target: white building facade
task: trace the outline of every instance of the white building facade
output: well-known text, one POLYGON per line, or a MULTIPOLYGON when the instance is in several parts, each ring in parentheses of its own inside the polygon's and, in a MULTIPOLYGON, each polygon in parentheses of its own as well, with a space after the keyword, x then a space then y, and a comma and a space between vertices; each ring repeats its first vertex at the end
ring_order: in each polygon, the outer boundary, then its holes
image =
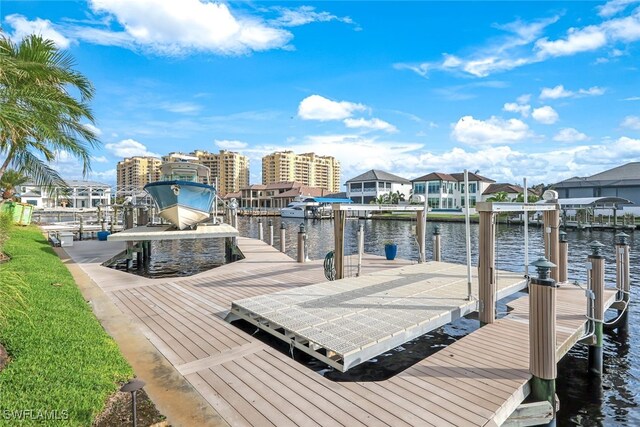
POLYGON ((351 199, 355 203, 368 204, 376 200, 380 197, 399 192, 408 202, 412 188, 410 180, 379 170, 371 170, 350 179, 346 183, 346 197, 351 199))
MULTIPOLYGON (((455 173, 451 174, 436 172, 431 173, 415 179, 411 181, 413 195, 420 195, 424 197, 426 189, 429 207, 434 210, 451 211, 460 211, 465 208, 465 196, 464 173, 455 173)), ((477 202, 482 201, 482 193, 495 181, 474 173, 468 173, 469 189, 469 208, 475 208, 477 202)))
POLYGON ((70 180, 65 181, 68 187, 57 187, 49 188, 31 183, 27 183, 18 187, 20 202, 31 204, 38 208, 53 208, 57 207, 78 208, 94 208, 98 206, 106 206, 111 204, 111 186, 107 184, 91 181, 70 180))

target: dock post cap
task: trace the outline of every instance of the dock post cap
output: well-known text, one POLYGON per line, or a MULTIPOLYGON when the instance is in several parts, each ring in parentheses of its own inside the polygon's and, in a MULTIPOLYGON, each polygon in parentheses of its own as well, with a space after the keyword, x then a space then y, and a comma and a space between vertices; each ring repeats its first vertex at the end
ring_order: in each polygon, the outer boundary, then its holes
POLYGON ((601 254, 601 249, 605 247, 605 245, 596 240, 594 240, 588 244, 592 251, 591 255, 596 256, 602 255, 601 254))
POLYGON ((274 225, 273 224, 273 220, 271 219, 269 219, 268 224, 270 226, 274 225))
POLYGON ((435 225, 434 227, 434 231, 433 234, 435 235, 439 235, 440 233, 440 227, 439 225, 435 225))
POLYGON ((568 242, 567 241, 567 233, 565 231, 561 230, 560 232, 559 230, 559 242, 564 243, 568 242))
POLYGON ((299 231, 300 233, 304 233, 306 232, 305 225, 304 223, 301 223, 299 227, 299 231))
POLYGON ((145 382, 141 380, 134 378, 122 386, 120 389, 121 392, 133 392, 141 389, 145 386, 145 382))
POLYGON ((285 227, 284 223, 281 223, 280 229, 285 229, 285 227))
POLYGON ((530 265, 535 267, 538 274, 538 279, 543 280, 549 279, 549 274, 551 269, 557 266, 548 260, 544 256, 540 256, 537 260, 531 263, 530 265))
POLYGON ((262 218, 258 218, 258 223, 262 223, 262 218))
POLYGON ((621 231, 614 236, 616 240, 616 243, 620 245, 626 245, 628 244, 627 240, 630 236, 627 234, 621 231))

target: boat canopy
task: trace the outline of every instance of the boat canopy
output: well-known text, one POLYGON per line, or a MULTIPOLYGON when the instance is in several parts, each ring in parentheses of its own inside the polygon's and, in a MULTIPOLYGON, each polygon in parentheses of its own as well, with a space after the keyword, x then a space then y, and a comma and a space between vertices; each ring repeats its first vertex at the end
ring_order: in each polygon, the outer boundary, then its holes
POLYGON ((316 197, 312 199, 319 203, 353 203, 351 199, 347 198, 341 198, 321 197, 316 197))
MULTIPOLYGON (((617 209, 619 205, 629 205, 634 203, 627 199, 616 197, 589 197, 587 198, 561 198, 556 201, 560 204, 561 209, 579 209, 592 208, 617 209)), ((546 202, 542 200, 536 203, 542 204, 546 202)))

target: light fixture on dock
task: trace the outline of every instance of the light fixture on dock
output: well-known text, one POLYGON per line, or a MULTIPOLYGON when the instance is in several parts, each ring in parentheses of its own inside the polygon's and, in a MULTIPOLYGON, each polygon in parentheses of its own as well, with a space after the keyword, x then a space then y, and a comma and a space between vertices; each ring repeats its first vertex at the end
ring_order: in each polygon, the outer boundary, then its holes
POLYGON ((566 232, 561 230, 559 233, 559 242, 564 243, 568 242, 567 241, 567 234, 566 232))
POLYGON ((132 406, 133 426, 135 427, 137 426, 136 403, 136 392, 141 389, 145 386, 145 382, 141 380, 137 379, 132 379, 132 380, 123 385, 120 390, 122 392, 130 392, 132 400, 132 406))
POLYGON ((606 246, 598 241, 594 240, 588 244, 592 251, 592 255, 597 256, 601 255, 601 249, 605 247, 606 246))
POLYGON ((620 232, 615 235, 616 243, 620 245, 625 245, 627 244, 627 240, 630 236, 627 234, 623 232, 620 232))
POLYGON ((299 231, 300 233, 304 233, 306 232, 305 228, 305 224, 303 223, 301 223, 299 227, 299 231))
POLYGON ((439 235, 440 233, 440 227, 439 225, 435 225, 434 227, 434 231, 433 234, 435 235, 439 235))
POLYGON ((530 264, 530 265, 535 267, 538 275, 538 279, 545 280, 549 279, 550 269, 556 267, 556 265, 548 260, 544 256, 540 256, 537 260, 530 264))

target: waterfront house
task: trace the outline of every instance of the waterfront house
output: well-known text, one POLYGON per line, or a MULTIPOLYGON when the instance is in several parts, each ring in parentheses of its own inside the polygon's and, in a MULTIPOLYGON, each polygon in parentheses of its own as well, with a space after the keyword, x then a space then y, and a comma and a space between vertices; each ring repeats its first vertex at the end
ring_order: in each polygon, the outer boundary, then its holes
MULTIPOLYGON (((434 210, 455 210, 460 211, 465 206, 465 198, 464 173, 451 173, 433 172, 412 180, 413 194, 424 196, 426 191, 428 198, 429 207, 434 210)), ((475 207, 477 201, 481 201, 483 193, 495 181, 475 173, 468 172, 469 188, 469 203, 471 208, 475 207)))
POLYGON ((553 185, 552 188, 558 192, 559 198, 612 197, 618 197, 630 200, 636 205, 640 205, 640 162, 632 162, 599 173, 588 177, 573 177, 553 185))
POLYGON ((39 208, 69 207, 70 208, 93 208, 99 205, 104 206, 111 204, 111 189, 110 185, 93 181, 71 180, 66 180, 67 187, 47 187, 30 183, 26 183, 19 188, 19 195, 21 203, 27 203, 39 208))
POLYGON ((391 193, 399 192, 405 196, 406 200, 409 200, 411 189, 411 183, 409 180, 387 172, 379 170, 370 170, 346 181, 346 196, 351 199, 354 203, 360 203, 367 204, 381 196, 385 196, 391 193))
MULTIPOLYGON (((523 194, 524 190, 521 186, 515 184, 505 183, 492 183, 483 191, 482 196, 482 201, 486 201, 490 198, 495 197, 497 193, 506 193, 507 197, 507 201, 515 201, 520 194, 523 194)), ((529 188, 528 191, 529 196, 539 196, 536 192, 529 188)))
POLYGON ((304 197, 323 197, 332 192, 324 188, 303 185, 302 183, 293 181, 285 181, 268 184, 253 184, 240 190, 239 194, 234 192, 234 195, 238 195, 237 199, 241 208, 279 209, 286 206, 294 200, 304 197))

